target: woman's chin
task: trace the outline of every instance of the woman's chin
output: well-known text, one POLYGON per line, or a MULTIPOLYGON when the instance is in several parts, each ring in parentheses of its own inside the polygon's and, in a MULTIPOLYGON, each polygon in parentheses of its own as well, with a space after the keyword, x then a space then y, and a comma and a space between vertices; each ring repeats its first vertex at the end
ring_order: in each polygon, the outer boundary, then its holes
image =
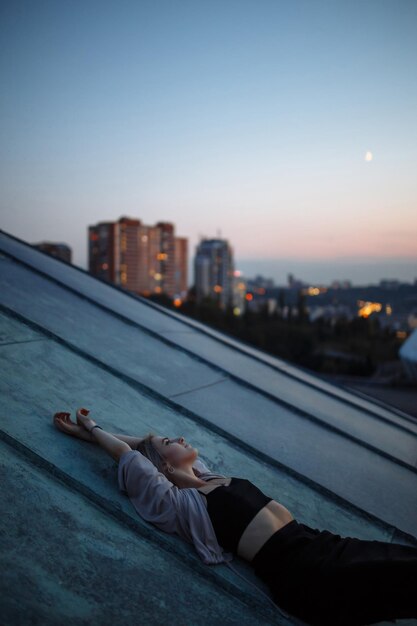
POLYGON ((185 460, 187 464, 188 463, 194 463, 198 456, 198 450, 194 448, 191 448, 185 460))

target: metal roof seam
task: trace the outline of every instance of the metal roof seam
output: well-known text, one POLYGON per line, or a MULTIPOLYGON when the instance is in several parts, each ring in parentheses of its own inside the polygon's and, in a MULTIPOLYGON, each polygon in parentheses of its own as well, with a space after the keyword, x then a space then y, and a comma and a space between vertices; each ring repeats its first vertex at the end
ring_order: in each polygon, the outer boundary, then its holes
MULTIPOLYGON (((239 384, 250 389, 287 408, 304 418, 308 419, 316 424, 369 449, 376 453, 386 457, 390 460, 406 467, 412 471, 417 471, 413 466, 394 456, 328 422, 300 408, 289 402, 282 399, 238 376, 230 372, 223 367, 214 364, 210 361, 179 345, 160 334, 123 315, 85 295, 55 278, 17 258, 16 257, 15 261, 28 267, 33 271, 43 276, 48 280, 57 284, 62 287, 110 314, 127 324, 138 328, 155 339, 164 343, 200 362, 225 375, 239 384)), ((382 421, 411 435, 417 438, 416 434, 405 426, 395 423, 382 416, 371 413, 370 415, 375 419, 382 421)), ((298 381, 302 384, 308 384, 303 381, 298 381)), ((185 395, 193 390, 187 392, 183 392, 185 395)), ((14 258, 14 254, 9 256, 14 258)), ((263 364, 268 366, 267 362, 263 364)))
POLYGON ((391 524, 372 514, 324 486, 245 442, 234 435, 209 421, 205 418, 176 403, 140 382, 124 374, 74 345, 25 317, 0 303, 0 310, 20 320, 24 323, 70 350, 123 381, 133 388, 140 391, 173 409, 185 417, 203 426, 207 429, 220 435, 237 448, 241 449, 271 466, 276 467, 344 507, 390 531, 392 535, 396 533, 408 540, 410 536, 407 532, 397 528, 391 524))
MULTIPOLYGON (((253 391, 290 410, 303 418, 308 420, 357 444, 370 450, 376 454, 380 455, 397 464, 403 466, 410 471, 417 473, 417 468, 370 443, 320 418, 289 402, 277 397, 269 392, 254 385, 248 381, 218 366, 214 366, 211 362, 194 354, 186 349, 180 347, 168 340, 164 339, 157 333, 148 329, 144 329, 141 325, 118 313, 116 313, 91 299, 64 285, 64 288, 70 291, 75 291, 76 296, 88 301, 99 308, 103 309, 128 324, 139 328, 156 339, 168 344, 175 349, 186 353, 201 362, 209 366, 238 384, 253 391)), ((372 416, 376 419, 387 422, 392 426, 404 431, 417 438, 414 432, 410 431, 405 427, 391 422, 379 416, 372 416)), ((51 279, 45 274, 46 278, 61 285, 60 281, 56 281, 56 279, 51 279)), ((177 395, 186 395, 194 390, 189 390, 177 395)), ((44 274, 38 270, 34 270, 29 266, 32 271, 44 274)), ((90 354, 85 351, 80 349, 84 355, 90 354)), ((0 303, 0 307, 9 308, 0 303)), ((50 336, 57 337, 59 336, 53 333, 50 336)), ((20 263, 27 265, 24 262, 18 261, 20 263)), ((22 319, 27 319, 23 315, 22 319)))
MULTIPOLYGON (((373 397, 371 398, 359 390, 349 388, 336 381, 329 382, 325 377, 320 374, 302 366, 273 355, 241 339, 237 340, 234 336, 200 323, 193 318, 187 317, 169 309, 157 303, 145 298, 144 304, 151 306, 160 312, 174 318, 178 321, 188 325, 215 340, 245 354, 249 357, 259 361, 266 366, 305 385, 323 392, 336 398, 337 400, 366 412, 375 417, 384 419, 391 424, 397 425, 377 414, 370 408, 359 404, 337 394, 328 388, 323 389, 311 382, 297 376, 295 370, 298 370, 328 386, 334 387, 348 394, 371 403, 376 404, 413 424, 417 421, 408 414, 393 406, 388 404, 381 400, 373 397), (272 364, 265 359, 272 359, 280 361, 295 372, 293 372, 280 368, 278 364, 272 364), (225 337, 218 337, 217 334, 223 334, 225 337), (253 354, 256 350, 260 355, 253 354), (236 345, 238 341, 242 346, 236 345)), ((129 295, 136 297, 134 293, 129 295)))
MULTIPOLYGON (((27 242, 0 229, 0 232, 39 253, 45 255, 48 259, 58 261, 71 268, 81 272, 93 280, 97 280, 107 287, 114 289, 123 294, 138 301, 142 304, 152 307, 162 313, 175 319, 181 323, 192 327, 222 343, 227 343, 229 347, 244 353, 244 354, 261 362, 265 365, 312 388, 319 389, 318 385, 302 379, 296 375, 296 369, 302 371, 312 378, 327 385, 326 393, 349 405, 357 407, 373 416, 380 417, 368 407, 363 407, 352 401, 333 392, 330 387, 334 387, 350 395, 363 399, 360 393, 355 390, 347 391, 344 386, 335 382, 330 383, 318 374, 299 366, 295 366, 290 362, 273 356, 268 353, 262 359, 262 351, 248 343, 247 345, 249 352, 243 349, 245 342, 240 340, 242 346, 236 345, 236 339, 224 333, 224 338, 215 335, 222 332, 215 329, 208 329, 192 318, 187 318, 142 296, 130 292, 105 280, 93 275, 88 271, 78 266, 70 264, 56 257, 52 257, 42 250, 35 249, 27 242), (266 356, 277 361, 281 361, 293 371, 288 371, 279 367, 278 363, 272 364, 265 360, 266 356), (260 355, 252 354, 256 350, 260 355)), ((372 398, 373 403, 382 407, 407 421, 415 423, 412 417, 396 408, 386 404, 382 401, 374 402, 372 398)), ((4 253, 26 265, 60 284, 84 297, 87 297, 47 274, 20 259, 8 251, 4 253)))

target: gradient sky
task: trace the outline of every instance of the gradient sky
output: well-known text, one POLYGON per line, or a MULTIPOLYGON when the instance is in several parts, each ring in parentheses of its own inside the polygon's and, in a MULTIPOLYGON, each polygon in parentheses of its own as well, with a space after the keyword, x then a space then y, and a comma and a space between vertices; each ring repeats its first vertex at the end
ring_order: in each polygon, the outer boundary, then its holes
POLYGON ((183 1, 2 0, 0 11, 0 224, 3 229, 32 243, 43 240, 63 241, 72 246, 76 265, 87 267, 87 226, 101 220, 115 220, 124 214, 152 224, 159 220, 174 221, 178 235, 189 237, 190 267, 199 235, 228 237, 234 250, 236 266, 249 278, 259 271, 283 283, 288 272, 310 281, 350 278, 359 284, 387 277, 411 280, 417 277, 417 0, 290 1, 244 0, 183 1), (374 159, 365 161, 367 150, 374 159))

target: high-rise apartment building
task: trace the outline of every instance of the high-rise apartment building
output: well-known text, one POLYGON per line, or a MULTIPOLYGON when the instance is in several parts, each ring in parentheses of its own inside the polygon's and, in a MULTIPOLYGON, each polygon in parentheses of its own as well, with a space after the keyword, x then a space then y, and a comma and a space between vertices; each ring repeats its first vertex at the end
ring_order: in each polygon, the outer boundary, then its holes
POLYGON ((175 237, 175 289, 177 296, 181 299, 185 299, 187 292, 187 288, 188 280, 187 282, 188 270, 188 239, 184 237, 175 237))
POLYGON ((175 294, 175 241, 174 228, 173 224, 166 222, 159 222, 155 225, 159 230, 161 234, 160 249, 157 259, 159 260, 159 282, 160 292, 165 293, 173 297, 175 294))
MULTIPOLYGON (((187 272, 183 270, 183 265, 187 266, 186 249, 185 245, 185 260, 181 260, 181 264, 177 268, 177 239, 174 233, 174 225, 168 222, 159 222, 154 226, 143 225, 142 220, 122 217, 116 222, 102 222, 88 228, 89 242, 89 271, 95 275, 135 293, 147 296, 154 294, 165 294, 173 298, 179 296, 177 282, 178 273, 184 277, 180 283, 183 293, 181 297, 185 297, 187 289, 187 272)), ((184 251, 184 243, 179 245, 184 251)), ((187 239, 177 238, 181 241, 187 239)))
POLYGON ((118 225, 119 247, 118 245, 119 255, 119 271, 120 285, 130 291, 138 293, 140 289, 140 285, 138 268, 139 263, 138 231, 140 224, 140 220, 123 217, 119 219, 118 225))
POLYGON ((119 248, 120 244, 119 227, 119 223, 109 222, 102 222, 94 226, 88 226, 88 254, 89 264, 88 268, 90 273, 102 279, 116 284, 120 284, 120 261, 119 248))
POLYGON ((195 275, 196 300, 198 304, 205 297, 209 297, 219 302, 219 306, 224 309, 229 306, 233 306, 234 271, 233 254, 232 249, 227 240, 223 239, 202 239, 197 247, 194 265, 195 275))

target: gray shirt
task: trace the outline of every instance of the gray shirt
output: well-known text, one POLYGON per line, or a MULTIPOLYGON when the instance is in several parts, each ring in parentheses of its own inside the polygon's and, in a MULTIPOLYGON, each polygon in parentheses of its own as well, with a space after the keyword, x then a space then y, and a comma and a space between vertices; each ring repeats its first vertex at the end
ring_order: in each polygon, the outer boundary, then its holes
MULTIPOLYGON (((219 545, 203 498, 196 488, 188 488, 180 489, 170 481, 146 457, 136 450, 128 450, 120 456, 118 468, 118 481, 120 490, 127 494, 134 507, 140 516, 165 532, 177 534, 188 542, 193 544, 195 549, 203 562, 209 565, 224 563, 239 576, 258 590, 274 607, 279 613, 289 619, 289 615, 278 607, 269 595, 234 568, 230 562, 233 558, 232 553, 226 552, 219 545)), ((226 478, 225 476, 211 472, 201 460, 197 459, 193 465, 199 478, 206 481, 212 477, 226 478)))
MULTIPOLYGON (((231 561, 233 557, 232 553, 224 552, 219 544, 203 498, 196 488, 179 488, 154 466, 152 462, 136 450, 128 450, 120 456, 118 468, 118 481, 120 490, 128 495, 129 499, 140 516, 165 532, 177 534, 193 545, 201 559, 207 564, 214 564, 231 561)), ((193 465, 199 478, 205 480, 216 477, 226 477, 212 472, 201 460, 197 459, 193 465)))

